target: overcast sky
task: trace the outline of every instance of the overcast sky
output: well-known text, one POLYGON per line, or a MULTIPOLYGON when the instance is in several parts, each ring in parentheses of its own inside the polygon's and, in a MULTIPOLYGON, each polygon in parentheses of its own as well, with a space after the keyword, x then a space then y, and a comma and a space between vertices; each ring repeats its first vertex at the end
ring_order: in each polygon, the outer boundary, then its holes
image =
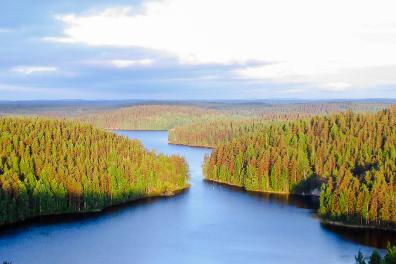
POLYGON ((13 0, 0 2, 0 100, 41 99, 206 99, 329 98, 396 98, 396 0, 253 0, 125 0, 65 1, 13 0))

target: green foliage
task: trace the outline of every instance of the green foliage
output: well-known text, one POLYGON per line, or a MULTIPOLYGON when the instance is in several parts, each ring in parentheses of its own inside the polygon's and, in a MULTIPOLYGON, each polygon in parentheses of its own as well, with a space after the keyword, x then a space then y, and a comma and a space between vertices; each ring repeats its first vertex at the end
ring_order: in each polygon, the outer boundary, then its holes
POLYGON ((248 190, 267 192, 296 193, 303 193, 320 192, 320 214, 324 217, 336 220, 362 224, 387 225, 394 225, 396 221, 396 154, 396 108, 390 108, 374 114, 357 114, 350 111, 326 116, 318 116, 307 119, 292 121, 269 123, 261 128, 258 132, 239 137, 228 142, 217 146, 210 156, 206 158, 204 169, 205 177, 208 179, 241 186, 248 190))
POLYGON ((170 192, 183 188, 187 185, 187 166, 183 158, 176 156, 165 156, 146 151, 138 140, 132 140, 79 123, 33 118, 0 118, 0 225, 14 222, 37 216, 53 214, 99 210, 107 206, 146 196, 170 192))
POLYGON ((387 252, 384 257, 380 257, 382 256, 377 252, 379 251, 374 250, 369 258, 365 257, 364 256, 361 252, 360 249, 357 255, 355 257, 356 264, 366 264, 366 263, 365 259, 369 259, 368 264, 396 264, 396 246, 391 247, 389 244, 387 251, 387 252))
POLYGON ((382 260, 382 258, 380 254, 379 255, 378 251, 374 250, 372 253, 372 255, 370 257, 368 264, 381 264, 382 260))
POLYGON ((387 254, 384 256, 383 261, 384 264, 396 264, 396 246, 391 247, 389 244, 387 251, 387 254))
POLYGON ((170 130, 168 135, 169 143, 188 145, 203 146, 213 147, 221 143, 228 142, 235 138, 254 133, 266 126, 270 117, 258 119, 259 118, 229 118, 205 121, 182 125, 170 130))
MULTIPOLYGON (((214 147, 221 144, 243 136, 252 135, 264 129, 271 123, 305 119, 318 115, 323 115, 352 109, 359 112, 370 112, 377 111, 386 107, 385 105, 371 104, 343 103, 301 103, 279 104, 256 104, 251 102, 243 104, 230 104, 221 108, 224 113, 229 114, 222 118, 203 119, 179 124, 169 131, 169 143, 197 146, 205 146, 214 147)), ((301 133, 292 139, 295 142, 300 139, 297 136, 301 136, 301 133)), ((337 133, 337 127, 333 127, 332 134, 337 133)))

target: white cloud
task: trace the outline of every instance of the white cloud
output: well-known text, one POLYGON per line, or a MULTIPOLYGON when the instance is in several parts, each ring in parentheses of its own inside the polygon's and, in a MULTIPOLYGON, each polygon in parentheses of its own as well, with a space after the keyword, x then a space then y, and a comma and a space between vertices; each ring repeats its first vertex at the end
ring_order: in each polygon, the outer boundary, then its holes
POLYGON ((155 62, 153 60, 149 59, 132 60, 118 59, 116 60, 111 60, 110 63, 116 67, 119 68, 126 68, 134 66, 146 66, 151 65, 155 62))
POLYGON ((48 73, 57 71, 57 68, 52 66, 18 66, 11 69, 12 71, 24 74, 28 74, 41 73, 48 73))
POLYGON ((174 0, 152 1, 146 0, 141 13, 132 13, 131 8, 110 8, 100 12, 92 12, 60 16, 56 17, 66 25, 61 37, 48 37, 44 40, 71 43, 83 43, 89 45, 106 45, 124 47, 140 47, 167 52, 176 55, 182 63, 192 64, 213 63, 241 63, 252 60, 264 61, 273 63, 265 66, 242 68, 234 73, 241 78, 254 78, 279 82, 313 83, 325 88, 342 90, 347 88, 334 88, 334 84, 344 83, 353 86, 379 85, 393 83, 396 75, 395 67, 396 63, 396 17, 394 13, 396 2, 392 0, 335 0, 331 1, 319 0, 214 0, 174 0), (385 67, 389 70, 379 78, 377 68, 385 67), (363 71, 367 74, 363 77, 357 76, 363 71))
POLYGON ((156 62, 152 59, 145 58, 143 59, 112 59, 92 60, 87 60, 81 61, 82 64, 91 65, 102 67, 115 67, 121 69, 132 67, 146 67, 154 64, 156 62))

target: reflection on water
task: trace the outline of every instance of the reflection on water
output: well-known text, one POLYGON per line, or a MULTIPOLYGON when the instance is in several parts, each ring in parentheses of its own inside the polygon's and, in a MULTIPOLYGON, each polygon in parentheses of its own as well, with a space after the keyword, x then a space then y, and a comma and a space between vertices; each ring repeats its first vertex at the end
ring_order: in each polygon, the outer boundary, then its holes
MULTIPOLYGON (((304 196, 291 194, 287 195, 286 194, 268 193, 253 192, 247 191, 242 191, 247 195, 254 197, 262 202, 267 203, 275 203, 281 205, 289 205, 304 209, 311 209, 314 213, 319 207, 319 197, 311 196, 304 196)), ((241 192, 241 188, 235 186, 231 186, 216 182, 208 181, 203 181, 209 185, 213 185, 211 184, 222 186, 231 190, 235 190, 237 192, 241 192)))
POLYGON ((335 226, 322 224, 322 227, 327 230, 335 233, 340 236, 344 239, 358 243, 364 245, 379 248, 383 248, 383 249, 387 248, 389 242, 392 245, 396 245, 396 232, 380 230, 368 229, 360 229, 348 228, 339 226, 335 226))
MULTIPOLYGON (((389 243, 392 245, 396 245, 396 232, 390 231, 370 229, 352 228, 329 225, 321 223, 322 228, 327 231, 338 235, 344 239, 367 246, 384 249, 386 249, 389 243)), ((274 203, 282 205, 292 206, 303 209, 310 209, 313 218, 315 218, 320 221, 316 213, 319 208, 319 197, 295 195, 289 195, 268 193, 248 192, 243 192, 247 195, 260 199, 264 203, 274 203)), ((219 183, 207 181, 206 184, 212 184, 219 185, 223 187, 238 192, 242 191, 239 187, 229 186, 219 183)))
POLYGON ((3 238, 6 236, 14 236, 20 233, 25 232, 29 229, 54 225, 54 226, 62 224, 75 224, 93 221, 97 220, 106 216, 113 216, 121 212, 124 210, 132 207, 137 208, 147 206, 161 200, 174 199, 178 197, 184 195, 189 192, 188 188, 174 197, 167 196, 161 197, 149 197, 112 206, 112 207, 105 208, 101 211, 97 212, 83 213, 73 213, 56 215, 40 216, 20 222, 4 226, 0 226, 0 237, 3 238))
MULTIPOLYGON (((264 193, 256 192, 244 191, 246 194, 261 200, 262 202, 266 202, 277 203, 280 205, 289 205, 304 209, 311 209, 315 212, 319 207, 319 197, 310 196, 292 195, 294 194, 289 195, 273 193, 264 193)), ((234 186, 230 186, 220 183, 208 181, 204 181, 209 185, 211 184, 220 185, 235 191, 241 192, 241 188, 234 186)))

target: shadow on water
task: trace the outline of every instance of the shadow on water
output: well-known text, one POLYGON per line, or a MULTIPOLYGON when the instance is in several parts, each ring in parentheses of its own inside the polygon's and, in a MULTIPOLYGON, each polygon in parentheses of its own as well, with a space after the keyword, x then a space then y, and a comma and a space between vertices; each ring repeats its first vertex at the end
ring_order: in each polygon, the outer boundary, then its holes
POLYGON ((24 232, 29 229, 47 226, 53 226, 63 224, 75 224, 79 223, 82 224, 94 221, 106 217, 113 217, 116 213, 120 213, 127 209, 133 209, 135 210, 141 207, 147 206, 154 203, 161 202, 165 202, 172 199, 180 198, 188 193, 190 189, 186 189, 172 196, 165 196, 147 197, 106 207, 102 210, 93 212, 69 213, 52 215, 39 216, 15 223, 2 226, 0 226, 0 238, 17 235, 24 232))
MULTIPOLYGON (((304 209, 311 209, 314 213, 319 207, 319 197, 311 196, 306 196, 290 194, 265 193, 251 191, 243 190, 243 193, 255 198, 260 199, 265 202, 269 202, 274 203, 281 205, 288 205, 304 209)), ((227 185, 227 184, 209 181, 205 181, 205 184, 212 185, 220 186, 226 189, 241 193, 242 189, 240 187, 227 185)))
POLYGON ((346 240, 361 244, 367 246, 369 246, 377 248, 386 249, 389 243, 392 245, 396 245, 396 232, 392 231, 379 230, 373 229, 351 228, 346 227, 329 225, 321 223, 321 227, 327 231, 334 233, 346 240))
MULTIPOLYGON (((345 240, 364 245, 381 249, 386 249, 389 243, 392 245, 396 245, 396 232, 389 230, 368 229, 360 228, 354 228, 339 226, 335 226, 327 224, 321 223, 321 227, 326 231, 335 234, 345 240)), ((292 195, 269 193, 263 193, 247 191, 244 191, 244 194, 260 199, 264 202, 269 203, 275 203, 281 205, 293 206, 298 208, 310 210, 313 217, 320 221, 319 217, 316 213, 320 206, 319 197, 313 196, 292 195)), ((236 186, 232 186, 217 182, 205 181, 205 184, 218 186, 225 189, 237 192, 241 192, 241 188, 236 186)))

